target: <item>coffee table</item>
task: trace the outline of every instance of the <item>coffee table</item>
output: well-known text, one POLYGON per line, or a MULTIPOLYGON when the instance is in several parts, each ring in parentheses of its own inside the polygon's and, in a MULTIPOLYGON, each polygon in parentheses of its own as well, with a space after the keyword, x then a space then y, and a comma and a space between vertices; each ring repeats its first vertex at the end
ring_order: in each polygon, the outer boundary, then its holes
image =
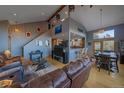
POLYGON ((46 59, 41 59, 39 63, 38 64, 37 69, 34 71, 37 71, 41 69, 43 69, 47 67, 48 67, 48 63, 46 59))

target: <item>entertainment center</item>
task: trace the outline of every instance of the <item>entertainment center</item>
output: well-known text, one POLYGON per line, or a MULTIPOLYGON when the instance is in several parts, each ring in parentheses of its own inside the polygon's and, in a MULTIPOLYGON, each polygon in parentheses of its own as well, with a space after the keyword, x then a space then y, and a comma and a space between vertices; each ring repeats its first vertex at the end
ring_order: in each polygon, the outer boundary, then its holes
MULTIPOLYGON (((53 58, 65 64, 68 63, 68 54, 67 47, 66 43, 62 42, 64 43, 57 45, 55 45, 52 51, 52 58, 53 58)), ((67 42, 66 40, 65 42, 67 42)))

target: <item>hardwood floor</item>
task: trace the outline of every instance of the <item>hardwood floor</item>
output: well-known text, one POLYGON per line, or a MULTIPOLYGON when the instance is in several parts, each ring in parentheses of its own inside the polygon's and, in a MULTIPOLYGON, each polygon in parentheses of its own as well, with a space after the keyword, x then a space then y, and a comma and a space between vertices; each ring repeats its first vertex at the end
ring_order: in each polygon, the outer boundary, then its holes
POLYGON ((58 68, 61 68, 65 66, 66 65, 68 64, 63 64, 63 63, 51 58, 52 57, 48 57, 47 59, 49 63, 50 63, 58 68))
MULTIPOLYGON (((120 88, 124 87, 124 64, 119 64, 119 73, 111 73, 109 76, 106 70, 101 69, 100 73, 96 68, 94 63, 93 65, 90 73, 90 75, 88 81, 84 84, 83 88, 118 88, 122 87, 120 88)), ((54 65, 58 68, 61 68, 66 65, 64 64, 49 57, 50 58, 47 58, 50 63, 54 65)))
POLYGON ((112 73, 112 71, 110 75, 109 76, 106 70, 101 69, 100 73, 97 69, 96 70, 95 64, 94 64, 91 70, 90 75, 88 80, 84 85, 83 87, 88 88, 119 88, 124 87, 124 71, 123 73, 124 69, 124 65, 123 64, 119 64, 119 71, 120 69, 119 73, 112 73))

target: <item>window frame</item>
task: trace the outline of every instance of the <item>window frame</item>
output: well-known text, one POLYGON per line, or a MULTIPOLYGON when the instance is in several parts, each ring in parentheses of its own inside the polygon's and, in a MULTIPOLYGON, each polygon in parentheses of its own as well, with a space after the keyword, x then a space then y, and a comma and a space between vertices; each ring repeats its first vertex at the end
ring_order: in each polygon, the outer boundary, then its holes
POLYGON ((113 29, 105 30, 103 29, 104 32, 102 33, 113 30, 114 32, 114 37, 105 38, 107 37, 103 38, 105 37, 101 38, 94 38, 95 37, 94 34, 99 33, 101 33, 99 32, 103 30, 100 30, 93 33, 93 41, 94 40, 103 40, 104 39, 105 40, 110 39, 114 39, 115 37, 115 30, 113 29))

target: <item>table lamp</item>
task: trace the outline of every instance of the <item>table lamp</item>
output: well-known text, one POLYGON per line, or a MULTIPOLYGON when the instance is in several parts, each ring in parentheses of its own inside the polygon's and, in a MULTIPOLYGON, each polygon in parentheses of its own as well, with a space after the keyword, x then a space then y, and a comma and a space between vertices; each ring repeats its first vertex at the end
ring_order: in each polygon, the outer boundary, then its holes
POLYGON ((9 50, 5 50, 4 53, 4 54, 8 60, 11 56, 11 52, 9 50))

